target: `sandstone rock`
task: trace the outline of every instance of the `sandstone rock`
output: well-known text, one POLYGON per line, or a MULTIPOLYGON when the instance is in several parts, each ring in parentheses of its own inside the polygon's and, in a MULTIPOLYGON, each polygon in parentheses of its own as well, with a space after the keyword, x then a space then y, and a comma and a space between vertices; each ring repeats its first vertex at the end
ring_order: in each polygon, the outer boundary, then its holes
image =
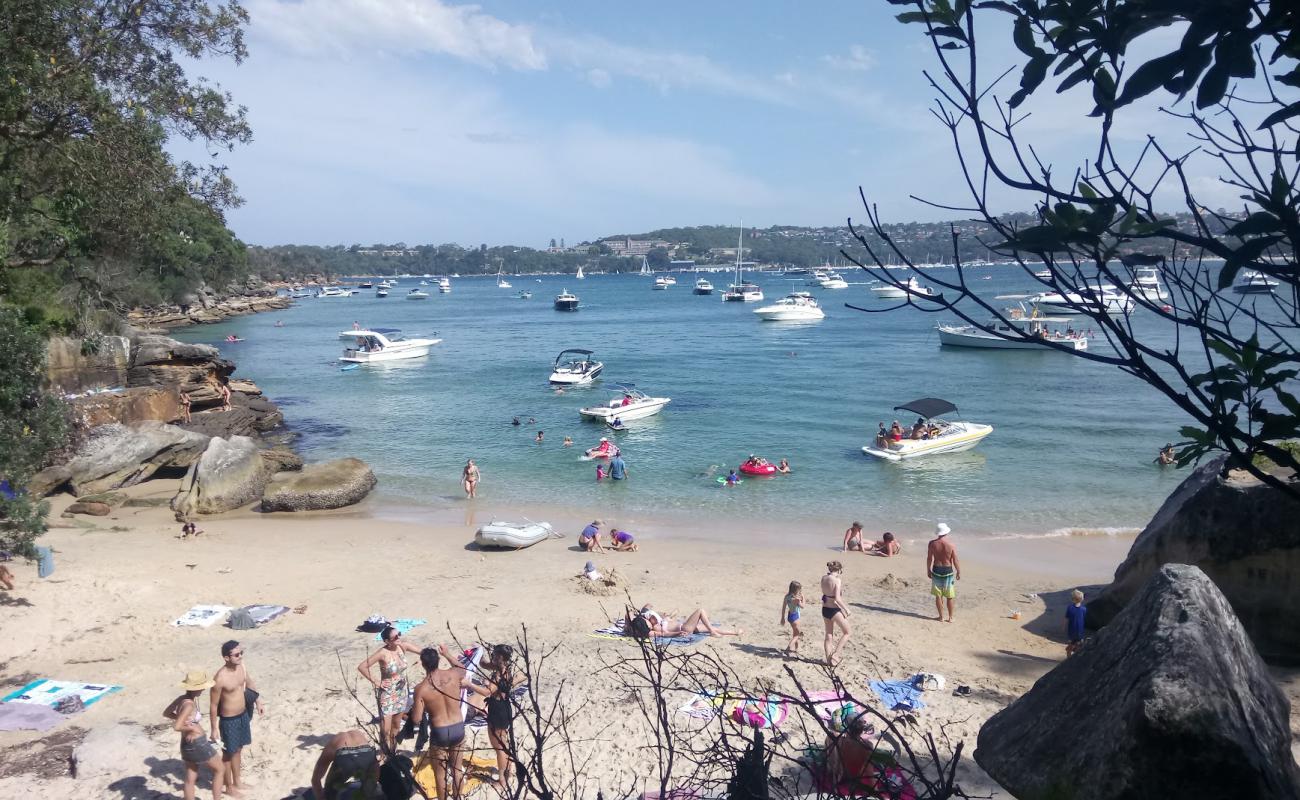
POLYGON ((130 425, 110 424, 91 429, 75 455, 68 463, 49 468, 36 475, 28 489, 35 494, 43 495, 67 482, 75 495, 94 494, 136 484, 151 477, 158 469, 166 467, 187 467, 197 459, 206 445, 209 437, 156 421, 145 421, 130 425))
POLYGON ((333 509, 357 503, 366 496, 376 483, 374 474, 366 463, 356 458, 345 458, 332 461, 304 466, 300 472, 283 472, 272 477, 263 496, 262 510, 267 512, 333 509))
POLYGON ((247 437, 237 436, 227 439, 216 437, 210 439, 202 455, 190 468, 182 482, 181 488, 170 504, 179 517, 186 517, 196 514, 213 514, 226 512, 254 502, 262 495, 269 473, 256 442, 247 437))
POLYGON ((103 493, 84 495, 79 498, 79 502, 90 502, 99 503, 107 505, 111 508, 117 508, 125 505, 129 505, 130 498, 124 493, 120 492, 103 492, 103 493))
POLYGON ((260 454, 272 474, 284 471, 301 471, 304 465, 302 457, 290 450, 282 448, 263 449, 260 454))
POLYGON ((251 380, 231 378, 227 384, 231 391, 250 396, 261 396, 264 392, 251 380))
POLYGON ((1102 625, 1113 619, 1152 575, 1165 563, 1191 563, 1205 572, 1227 598, 1261 655, 1267 660, 1292 664, 1300 663, 1300 626, 1294 623, 1300 612, 1300 503, 1243 473, 1221 478, 1222 458, 1197 469, 1172 493, 1133 544, 1125 561, 1116 570, 1114 581, 1089 603, 1089 625, 1102 625))
POLYGON ((106 516, 111 513, 112 507, 105 503, 89 501, 80 501, 72 503, 66 510, 67 514, 79 514, 97 516, 106 516))
POLYGON ((283 414, 274 403, 261 396, 249 396, 232 391, 230 411, 212 410, 193 414, 190 421, 182 425, 185 429, 211 436, 229 437, 233 435, 250 436, 273 430, 283 424, 283 414))
POLYGON ((988 720, 979 732, 975 761, 1019 800, 1114 800, 1143 797, 1200 798, 1237 797, 1300 799, 1300 773, 1290 752, 1289 702, 1273 681, 1224 596, 1199 568, 1183 565, 1165 565, 1155 573, 1125 609, 1085 647, 1041 678, 1026 694, 988 720))
POLYGON ((51 337, 47 345, 46 372, 52 386, 57 392, 74 394, 90 389, 126 385, 130 357, 130 341, 124 336, 107 336, 97 339, 94 352, 83 352, 83 338, 51 337))
POLYGON ((128 424, 144 420, 154 420, 162 422, 175 422, 183 417, 178 391, 169 387, 143 386, 79 397, 73 400, 72 405, 80 423, 90 428, 111 423, 128 424))

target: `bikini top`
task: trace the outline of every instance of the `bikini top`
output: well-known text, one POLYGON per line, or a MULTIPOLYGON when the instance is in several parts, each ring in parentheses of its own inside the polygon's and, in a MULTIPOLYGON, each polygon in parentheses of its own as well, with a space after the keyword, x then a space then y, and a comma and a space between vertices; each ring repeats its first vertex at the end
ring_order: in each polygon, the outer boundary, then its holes
POLYGON ((395 658, 381 663, 381 675, 385 678, 390 678, 398 676, 406 670, 407 666, 404 656, 403 651, 399 649, 395 658))

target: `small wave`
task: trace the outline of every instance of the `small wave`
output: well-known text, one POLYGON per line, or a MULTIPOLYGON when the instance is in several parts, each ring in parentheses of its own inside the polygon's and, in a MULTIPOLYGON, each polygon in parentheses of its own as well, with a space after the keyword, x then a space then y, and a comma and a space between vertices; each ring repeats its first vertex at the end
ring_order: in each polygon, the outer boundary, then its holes
POLYGON ((1032 539, 1074 537, 1100 537, 1135 536, 1143 529, 1136 527, 1063 527, 1040 533, 998 533, 992 534, 987 538, 995 540, 1020 539, 1032 539))

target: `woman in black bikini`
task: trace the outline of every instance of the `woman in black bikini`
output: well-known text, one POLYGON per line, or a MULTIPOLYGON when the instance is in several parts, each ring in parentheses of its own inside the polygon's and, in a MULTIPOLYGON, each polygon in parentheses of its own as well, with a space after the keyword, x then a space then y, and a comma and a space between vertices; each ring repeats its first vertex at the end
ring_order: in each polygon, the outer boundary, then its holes
POLYGON ((511 668, 513 650, 509 645, 499 644, 493 648, 489 661, 491 675, 484 685, 473 684, 469 687, 475 692, 486 697, 486 713, 489 738, 495 753, 497 764, 494 777, 498 790, 506 790, 510 775, 512 763, 509 750, 512 733, 513 708, 511 702, 511 692, 513 688, 513 674, 511 668))
POLYGON ((851 628, 847 620, 849 612, 842 598, 842 589, 841 578, 842 566, 839 561, 827 562, 828 573, 821 579, 822 605, 822 615, 824 619, 825 629, 824 647, 827 664, 833 666, 838 662, 838 655, 851 633, 851 628), (841 635, 836 639, 835 630, 838 625, 841 635))

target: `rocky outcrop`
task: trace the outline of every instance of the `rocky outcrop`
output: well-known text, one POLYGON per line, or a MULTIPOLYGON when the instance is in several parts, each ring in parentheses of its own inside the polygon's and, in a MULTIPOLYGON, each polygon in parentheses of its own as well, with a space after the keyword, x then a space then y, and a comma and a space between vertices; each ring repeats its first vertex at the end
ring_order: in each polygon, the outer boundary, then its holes
POLYGON ((274 403, 259 395, 251 396, 231 391, 231 410, 223 411, 216 408, 192 415, 189 422, 180 424, 186 429, 211 436, 254 436, 274 430, 283 424, 283 415, 274 403))
POLYGON ((78 394, 88 389, 124 386, 130 361, 130 340, 122 336, 103 336, 91 340, 57 336, 51 338, 47 344, 46 372, 52 388, 59 394, 78 394))
POLYGON ((78 514, 96 516, 106 516, 111 513, 112 507, 105 503, 90 501, 79 501, 69 505, 65 511, 66 514, 78 514))
POLYGON ((154 386, 142 386, 112 391, 95 393, 77 397, 70 401, 77 419, 87 428, 114 423, 128 424, 139 421, 148 420, 163 422, 178 422, 183 414, 179 391, 172 387, 154 386))
POLYGON ((284 471, 301 471, 304 465, 302 457, 290 450, 283 448, 273 448, 262 450, 260 454, 267 466, 268 471, 272 474, 284 471))
POLYGON ((229 318, 272 310, 288 308, 293 302, 289 297, 277 294, 275 287, 264 283, 259 278, 250 277, 246 285, 227 292, 218 292, 203 286, 177 303, 134 309, 127 314, 128 322, 137 327, 154 327, 169 328, 195 324, 203 324, 219 322, 229 318))
POLYGON ((189 469, 182 482, 181 489, 171 502, 172 509, 182 518, 198 514, 213 514, 226 512, 253 503, 261 496, 271 473, 256 442, 248 437, 235 436, 228 439, 214 437, 209 440, 203 454, 189 469))
POLYGON ((1225 597, 1201 570, 1187 565, 1166 565, 1155 572, 1125 609, 1084 648, 1041 678, 1026 694, 988 720, 979 732, 975 761, 1019 800, 1104 800, 1145 797, 1238 797, 1300 799, 1299 774, 1290 750, 1289 705, 1259 657, 1225 597))
POLYGON ((355 504, 365 497, 377 482, 374 474, 365 462, 354 458, 346 458, 322 463, 306 465, 298 472, 283 472, 273 477, 266 488, 261 507, 264 512, 333 509, 355 504))
POLYGON ((94 494, 136 484, 147 479, 161 468, 187 467, 196 461, 206 446, 209 437, 160 422, 146 421, 129 425, 111 424, 91 429, 71 460, 64 464, 48 468, 37 474, 29 486, 31 493, 42 496, 66 484, 74 495, 94 494))
POLYGON ((1192 564, 1203 570, 1225 595, 1263 658, 1280 663, 1300 664, 1300 626, 1294 623, 1300 615, 1300 502, 1240 471, 1222 478, 1222 459, 1196 469, 1170 496, 1134 542, 1125 561, 1116 570, 1114 581, 1089 603, 1089 625, 1103 625, 1113 619, 1162 565, 1170 563, 1192 564))
POLYGON ((221 405, 219 386, 227 380, 236 367, 233 363, 222 358, 218 349, 209 345, 183 343, 164 336, 146 334, 138 337, 133 343, 131 365, 128 374, 128 385, 134 387, 171 387, 190 396, 193 411, 221 405))

